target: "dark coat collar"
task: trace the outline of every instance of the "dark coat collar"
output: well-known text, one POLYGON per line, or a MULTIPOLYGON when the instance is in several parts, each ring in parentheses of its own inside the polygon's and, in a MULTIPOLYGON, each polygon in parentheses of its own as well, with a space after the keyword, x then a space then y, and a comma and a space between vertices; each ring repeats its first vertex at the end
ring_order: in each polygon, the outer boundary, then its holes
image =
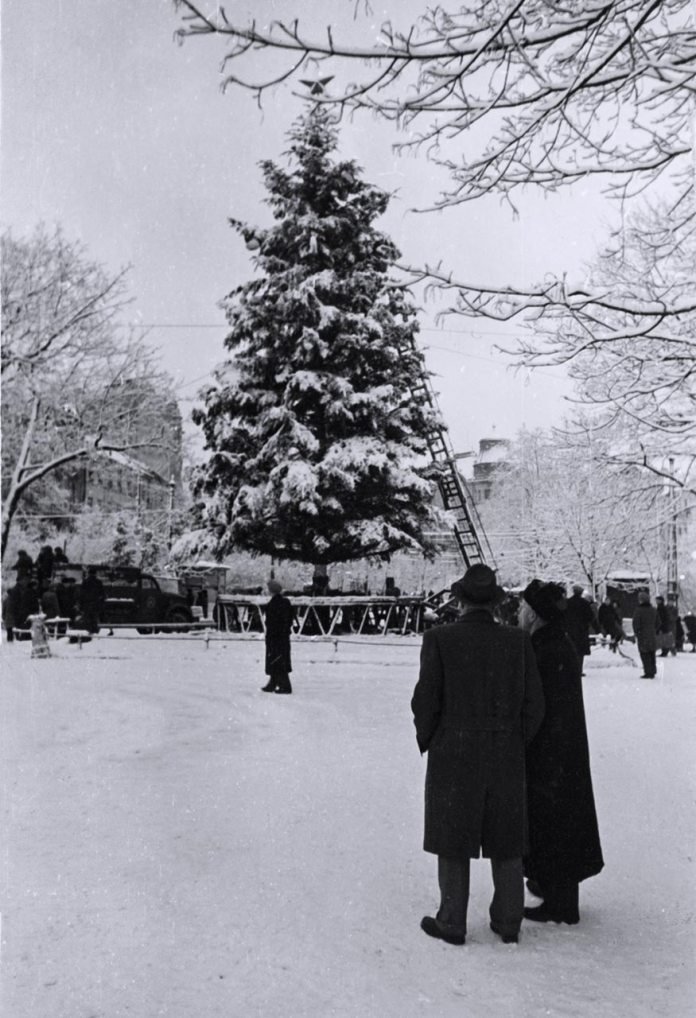
POLYGON ((455 624, 462 623, 481 623, 498 624, 494 616, 487 609, 472 609, 455 620, 455 624))

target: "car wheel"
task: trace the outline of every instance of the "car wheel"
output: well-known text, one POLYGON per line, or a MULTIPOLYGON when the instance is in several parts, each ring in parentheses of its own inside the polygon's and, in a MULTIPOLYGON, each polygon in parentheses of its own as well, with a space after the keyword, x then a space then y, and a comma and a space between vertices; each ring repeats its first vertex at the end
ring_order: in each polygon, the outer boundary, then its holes
POLYGON ((180 632, 187 632, 189 628, 188 624, 192 622, 192 617, 186 608, 180 607, 173 607, 167 614, 166 621, 171 624, 180 624, 182 627, 171 631, 180 632))

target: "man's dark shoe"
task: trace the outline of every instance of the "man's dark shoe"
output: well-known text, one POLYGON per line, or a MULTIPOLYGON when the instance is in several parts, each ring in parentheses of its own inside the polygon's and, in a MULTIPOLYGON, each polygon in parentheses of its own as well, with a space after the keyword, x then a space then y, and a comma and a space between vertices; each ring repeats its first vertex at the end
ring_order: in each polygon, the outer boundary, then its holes
POLYGON ((274 692, 276 688, 272 685, 267 685, 263 687, 261 687, 261 691, 266 692, 274 692))
POLYGON ((558 924, 563 923, 570 925, 576 925, 579 921, 579 915, 576 913, 572 914, 568 913, 558 913, 550 911, 545 904, 535 907, 524 907, 524 918, 534 921, 544 923, 549 922, 553 922, 558 924))
POLYGON ((498 936, 499 936, 504 944, 517 944, 519 939, 518 933, 502 933, 491 921, 490 926, 491 930, 498 936))
POLYGON ((444 931, 435 918, 426 915, 421 921, 421 929, 428 935, 437 939, 440 939, 449 944, 456 945, 464 945, 466 939, 464 935, 450 934, 444 931))
POLYGON ((291 694, 293 690, 289 689, 276 688, 274 693, 281 694, 291 694))

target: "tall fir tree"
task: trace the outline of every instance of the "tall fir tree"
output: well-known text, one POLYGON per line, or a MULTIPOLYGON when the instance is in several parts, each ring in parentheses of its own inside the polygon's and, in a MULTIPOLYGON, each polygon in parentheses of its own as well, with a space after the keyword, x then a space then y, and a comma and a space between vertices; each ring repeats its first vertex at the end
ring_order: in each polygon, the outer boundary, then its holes
POLYGON ((338 135, 321 106, 314 106, 290 130, 289 171, 268 160, 261 165, 275 224, 266 230, 231 220, 254 254, 258 277, 236 288, 222 301, 231 329, 224 344, 233 355, 216 369, 214 383, 202 395, 204 407, 194 411, 194 420, 202 427, 210 457, 194 478, 194 493, 208 549, 221 556, 236 548, 319 565, 373 556, 387 558, 398 549, 413 549, 428 556, 434 549, 427 532, 442 526, 441 514, 433 503, 433 484, 423 476, 427 431, 433 428, 433 411, 411 397, 425 366, 413 340, 418 328, 410 292, 388 275, 400 253, 388 237, 374 228, 373 223, 388 208, 388 194, 362 180, 355 162, 333 160, 338 135))

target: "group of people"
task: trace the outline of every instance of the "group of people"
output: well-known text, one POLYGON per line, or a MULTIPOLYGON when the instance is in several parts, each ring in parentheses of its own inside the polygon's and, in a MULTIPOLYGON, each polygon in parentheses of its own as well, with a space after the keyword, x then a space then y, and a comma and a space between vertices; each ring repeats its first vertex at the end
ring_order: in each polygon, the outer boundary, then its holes
POLYGON ((15 582, 3 592, 2 619, 8 643, 17 638, 29 638, 30 620, 40 613, 48 619, 62 619, 59 632, 75 626, 90 633, 99 632, 99 619, 105 597, 104 587, 97 575, 95 567, 91 567, 82 582, 78 583, 74 576, 64 574, 61 570, 70 563, 62 548, 46 546, 40 549, 35 562, 25 549, 20 549, 12 569, 16 575, 15 582))
POLYGON ((482 856, 490 859, 494 891, 489 911, 491 929, 506 943, 517 943, 522 921, 576 924, 579 920, 579 884, 604 868, 594 800, 582 688, 582 655, 573 638, 574 607, 561 584, 534 579, 523 592, 517 628, 497 622, 496 607, 504 595, 490 567, 476 563, 451 588, 460 610, 457 621, 424 632, 419 675, 411 703, 419 749, 427 755, 424 850, 437 855, 440 902, 437 914, 422 918, 421 927, 427 935, 454 945, 466 943, 470 860, 482 856), (525 908, 524 880, 539 903, 525 908))

